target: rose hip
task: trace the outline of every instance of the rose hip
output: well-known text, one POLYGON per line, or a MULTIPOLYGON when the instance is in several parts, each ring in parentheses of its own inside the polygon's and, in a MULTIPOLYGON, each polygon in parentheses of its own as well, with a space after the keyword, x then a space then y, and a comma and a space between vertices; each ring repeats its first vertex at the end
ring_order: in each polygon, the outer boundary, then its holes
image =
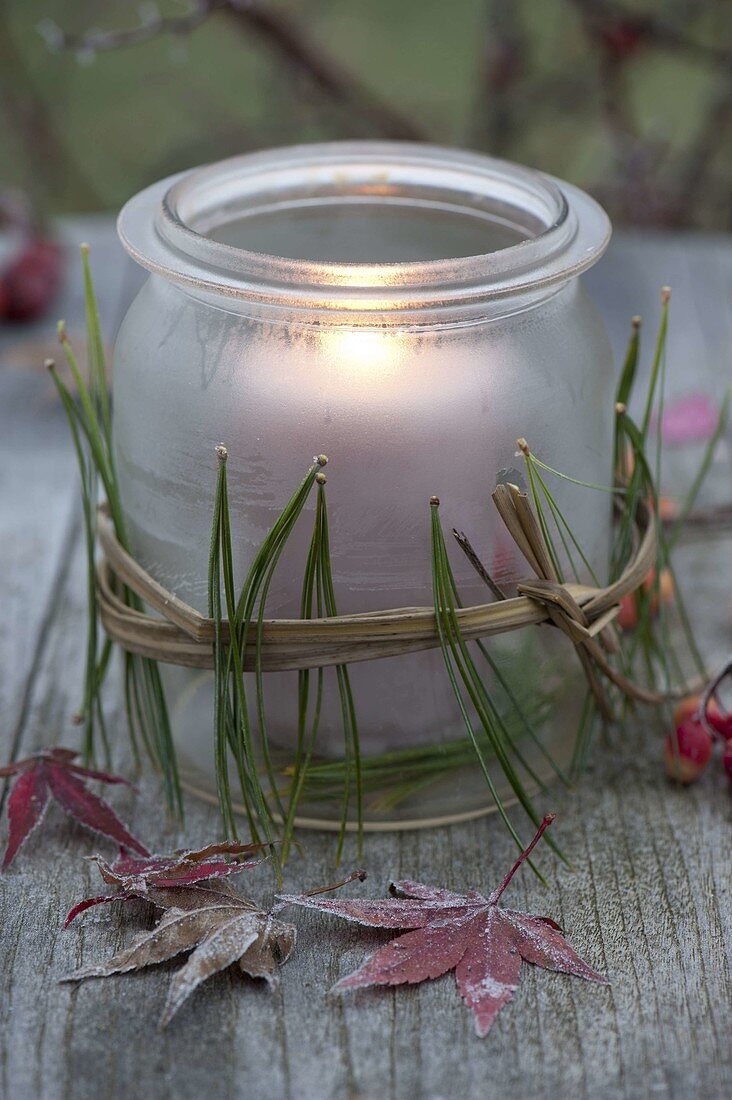
POLYGON ((713 744, 711 736, 698 718, 692 716, 686 718, 679 724, 674 733, 667 736, 665 747, 665 763, 669 777, 684 784, 693 783, 706 767, 711 757, 713 744))
MULTIPOLYGON (((725 741, 732 736, 732 714, 722 713, 715 699, 711 699, 708 705, 706 716, 709 724, 725 741)), ((677 705, 674 711, 674 724, 678 727, 685 719, 699 715, 702 700, 700 695, 694 695, 681 700, 677 705)))
POLYGON ((60 282, 62 259, 59 247, 51 241, 40 238, 31 240, 5 271, 0 279, 0 300, 3 319, 18 322, 31 320, 43 314, 52 302, 60 282))
POLYGON ((722 758, 723 767, 729 779, 732 781, 732 738, 726 742, 722 758))
MULTIPOLYGON (((643 592, 652 593, 649 608, 651 614, 655 615, 658 611, 660 603, 666 604, 670 602, 674 594, 674 585, 672 575, 666 567, 662 569, 659 576, 657 592, 653 591, 657 572, 652 568, 642 585, 643 592)), ((617 618, 618 625, 624 630, 633 629, 638 625, 638 616, 637 612, 635 594, 631 593, 622 598, 620 602, 620 611, 617 618)))

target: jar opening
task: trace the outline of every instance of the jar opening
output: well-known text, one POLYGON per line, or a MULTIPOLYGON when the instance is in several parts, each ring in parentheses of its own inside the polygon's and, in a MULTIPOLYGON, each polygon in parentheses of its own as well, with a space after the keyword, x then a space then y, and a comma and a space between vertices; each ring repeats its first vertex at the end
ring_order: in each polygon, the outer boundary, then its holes
POLYGON ((120 214, 120 236, 131 255, 148 268, 189 287, 279 307, 374 312, 463 308, 568 280, 598 259, 609 239, 609 221, 600 206, 578 189, 521 167, 480 155, 428 145, 384 142, 337 142, 320 145, 300 146, 236 157, 156 184, 131 200, 120 214))
POLYGON ((515 245, 528 238, 528 234, 519 226, 509 220, 437 202, 418 202, 390 195, 376 198, 335 196, 316 200, 291 201, 238 213, 210 227, 204 234, 210 239, 235 248, 297 260, 327 263, 388 264, 453 259, 491 253, 515 245))

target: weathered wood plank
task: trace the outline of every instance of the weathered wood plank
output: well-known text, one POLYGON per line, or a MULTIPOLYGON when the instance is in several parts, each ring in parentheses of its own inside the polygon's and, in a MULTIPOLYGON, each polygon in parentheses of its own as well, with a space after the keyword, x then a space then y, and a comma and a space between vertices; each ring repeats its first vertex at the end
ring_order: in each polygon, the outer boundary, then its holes
MULTIPOLYGON (((0 622, 0 708, 13 745, 23 725, 29 679, 44 641, 43 628, 54 608, 51 593, 67 568, 71 539, 80 520, 77 498, 77 477, 67 429, 42 361, 58 353, 52 320, 45 318, 29 326, 3 328, 0 332, 0 556, 3 572, 3 611, 0 622)), ((94 264, 99 273, 98 301, 110 334, 118 324, 139 280, 115 238, 111 219, 92 217, 66 223, 62 232, 73 277, 66 279, 56 308, 60 317, 68 317, 72 332, 83 337, 84 314, 83 289, 78 269, 77 247, 86 236, 94 242, 94 264)))
POLYGON ((43 388, 35 378, 0 374, 0 408, 2 412, 2 430, 0 434, 0 495, 4 504, 0 511, 0 558, 3 572, 2 611, 0 618, 0 711, 4 718, 6 745, 13 747, 22 734, 30 679, 41 655, 45 630, 54 611, 53 591, 63 580, 69 559, 73 532, 78 523, 74 461, 68 450, 68 440, 54 409, 43 398, 43 388))
MULTIPOLYGON (((723 1099, 732 1089, 730 1042, 730 797, 718 768, 696 789, 681 791, 663 781, 657 733, 638 724, 624 744, 602 747, 577 792, 560 800, 562 839, 576 870, 557 869, 547 890, 526 873, 511 886, 510 904, 553 915, 567 928, 577 949, 613 978, 610 990, 527 968, 513 1007, 502 1014, 487 1040, 477 1041, 450 977, 410 990, 368 992, 342 1001, 325 996, 330 985, 384 938, 311 913, 296 914, 301 942, 276 995, 228 973, 202 986, 165 1035, 155 1030, 171 967, 72 988, 55 984, 61 973, 117 950, 145 920, 144 910, 91 912, 75 931, 59 930, 64 910, 97 884, 79 855, 105 847, 51 810, 47 831, 32 838, 26 853, 0 884, 0 1091, 9 1098, 32 1096, 49 1100, 136 1096, 316 1100, 339 1097, 411 1099, 573 1096, 593 1100, 653 1097, 723 1099)), ((0 638, 0 700, 7 705, 3 753, 17 725, 23 754, 48 742, 70 740, 68 718, 78 703, 82 663, 70 643, 83 629, 84 572, 71 513, 72 470, 57 409, 24 405, 26 377, 10 373, 1 379, 9 398, 0 415, 3 479, 22 441, 34 440, 31 488, 23 486, 27 468, 18 460, 0 511, 3 600, 13 605, 13 630, 0 638)), ((644 237, 621 240, 594 278, 619 345, 629 313, 656 310, 656 285, 668 281, 676 290, 669 366, 678 391, 698 386, 718 392, 731 367, 732 317, 717 289, 732 280, 732 247, 718 242, 644 237)), ((514 856, 498 821, 484 820, 453 828, 368 838, 365 861, 370 881, 352 891, 381 891, 388 878, 406 874, 458 888, 492 885, 514 856)), ((683 573, 696 584, 703 648, 716 656, 732 648, 728 597, 719 595, 732 571, 732 540, 696 543, 683 551, 683 573)), ((114 791, 114 801, 136 830, 162 848, 207 840, 216 832, 216 812, 190 799, 185 837, 165 823, 155 780, 145 776, 140 797, 114 791)), ((327 881, 332 875, 333 837, 310 833, 305 837, 307 858, 288 867, 286 889, 327 881)), ((118 691, 108 692, 116 768, 131 767, 118 691)), ((258 898, 272 893, 270 874, 261 868, 241 881, 258 898)), ((352 840, 344 864, 356 862, 352 840)))

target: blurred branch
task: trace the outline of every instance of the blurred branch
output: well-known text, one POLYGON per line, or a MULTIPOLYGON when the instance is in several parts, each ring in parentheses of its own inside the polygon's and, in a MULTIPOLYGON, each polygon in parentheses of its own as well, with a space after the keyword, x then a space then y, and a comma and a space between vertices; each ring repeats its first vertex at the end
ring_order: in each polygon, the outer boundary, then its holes
POLYGON ((608 136, 615 153, 619 178, 612 187, 619 204, 621 217, 641 222, 653 206, 654 188, 648 184, 648 162, 636 127, 634 115, 626 87, 626 60, 645 45, 645 34, 624 15, 615 19, 599 14, 604 5, 593 0, 571 0, 579 15, 585 33, 595 45, 598 56, 597 70, 599 83, 600 106, 608 136))
MULTIPOLYGON (((706 186, 713 162, 720 146, 724 146, 726 133, 729 142, 732 129, 732 80, 719 88, 705 119, 695 139, 686 150, 677 172, 678 178, 673 213, 668 223, 680 227, 688 222, 690 213, 696 206, 700 199, 706 199, 706 186)), ((729 209, 729 195, 727 195, 727 206, 729 209)))
POLYGON ((32 205, 31 218, 43 222, 51 188, 56 189, 62 185, 74 190, 83 205, 100 206, 98 194, 72 155, 56 129, 45 99, 37 90, 21 54, 15 44, 0 8, 0 99, 9 132, 14 135, 19 147, 23 151, 24 187, 32 205))
POLYGON ((599 51, 599 71, 602 109, 608 132, 616 151, 621 177, 612 189, 619 203, 621 216, 637 223, 676 225, 688 223, 697 198, 704 198, 703 187, 719 145, 719 136, 732 116, 732 52, 699 42, 665 19, 646 13, 638 13, 613 0, 569 0, 580 16, 587 35, 599 51), (663 192, 655 178, 658 165, 653 163, 651 143, 642 141, 636 129, 634 116, 625 87, 626 63, 641 50, 651 47, 680 51, 713 67, 720 76, 722 84, 695 140, 676 162, 674 172, 676 183, 663 192))
MULTIPOLYGON (((538 0, 483 0, 483 21, 478 48, 477 88, 469 128, 471 144, 501 157, 530 156, 548 169, 563 172, 562 149, 556 137, 557 117, 571 120, 573 165, 616 217, 639 224, 732 228, 732 209, 729 204, 730 140, 732 129, 732 45, 729 34, 730 0, 552 0, 550 21, 560 36, 548 52, 539 41, 545 24, 537 17, 538 0), (684 78, 656 104, 645 100, 645 65, 669 56, 663 67, 682 72, 681 59, 700 70, 694 79, 707 103, 693 101, 686 109, 684 78), (575 141, 603 146, 593 168, 576 154, 575 141), (684 134, 679 136, 675 113, 680 104, 684 134)), ((414 121, 391 102, 369 70, 363 78, 350 71, 307 22, 304 26, 277 0, 191 0, 183 14, 164 16, 149 2, 132 29, 68 34, 48 22, 41 29, 50 47, 76 52, 81 59, 167 35, 180 38, 193 33, 212 16, 268 52, 271 87, 267 113, 268 125, 284 119, 286 132, 346 132, 352 135, 425 140, 420 116, 414 121)), ((64 134, 46 133, 59 109, 28 89, 29 81, 5 60, 0 22, 0 87, 7 82, 7 116, 27 152, 29 185, 41 186, 51 167, 54 188, 66 187, 87 193, 64 168, 74 149, 64 150, 64 134)))
POLYGON ((588 26, 600 40, 604 39, 606 46, 616 43, 618 52, 626 56, 642 45, 660 46, 672 51, 680 51, 701 61, 732 70, 732 49, 702 42, 690 36, 674 22, 649 12, 638 12, 615 0, 569 0, 580 11, 588 26))
POLYGON ((41 30, 50 47, 86 54, 112 50, 141 43, 162 34, 182 35, 193 32, 211 16, 220 13, 234 22, 239 30, 259 38, 291 70, 303 74, 324 97, 357 116, 382 137, 404 140, 426 140, 420 127, 395 109, 331 57, 306 35, 302 27, 285 14, 258 0, 197 0, 189 11, 179 16, 149 18, 134 28, 107 32, 94 30, 75 36, 47 23, 41 30))
POLYGON ((528 70, 526 55, 526 36, 518 14, 517 5, 500 0, 486 0, 485 31, 481 44, 481 57, 476 116, 473 127, 473 140, 476 145, 498 156, 506 155, 514 133, 516 120, 517 92, 528 70))
POLYGON ((147 18, 132 28, 107 32, 95 29, 77 34, 68 33, 51 21, 46 20, 37 28, 48 45, 53 51, 64 50, 82 54, 92 54, 140 44, 163 34, 187 34, 193 32, 215 12, 228 6, 228 0, 199 0, 190 10, 178 16, 163 17, 160 13, 147 18))

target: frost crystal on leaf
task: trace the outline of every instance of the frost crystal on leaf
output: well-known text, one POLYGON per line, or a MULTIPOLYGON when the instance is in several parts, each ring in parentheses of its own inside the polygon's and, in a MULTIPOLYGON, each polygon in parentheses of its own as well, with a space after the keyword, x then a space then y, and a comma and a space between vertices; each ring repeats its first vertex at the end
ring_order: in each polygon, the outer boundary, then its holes
POLYGON ((138 936, 131 946, 100 965, 86 966, 61 980, 70 981, 121 974, 171 959, 187 951, 191 954, 172 979, 161 1023, 165 1027, 192 992, 207 978, 233 964, 251 977, 265 979, 272 989, 279 983, 279 967, 289 956, 295 944, 295 927, 280 921, 234 890, 224 878, 261 863, 260 854, 269 844, 226 842, 162 856, 132 856, 124 851, 112 865, 97 856, 94 860, 105 883, 118 888, 116 893, 86 899, 72 908, 66 919, 67 927, 80 913, 95 905, 116 900, 145 899, 164 912, 155 928, 138 936))
MULTIPOLYGON (((96 905, 119 900, 143 898, 167 908, 166 898, 182 887, 196 885, 211 879, 219 879, 256 866, 262 860, 248 858, 270 847, 259 843, 224 842, 210 845, 198 850, 180 850, 168 856, 148 856, 141 858, 123 852, 113 864, 109 864, 99 856, 93 857, 104 883, 118 887, 117 893, 89 898, 76 904, 67 915, 65 923, 66 927, 81 913, 96 905)), ((207 896, 213 900, 222 892, 220 887, 207 888, 207 896)))
POLYGON ((509 882, 553 819, 549 814, 500 886, 488 898, 473 890, 464 895, 407 880, 392 883, 390 888, 395 897, 384 899, 327 900, 305 895, 282 895, 281 902, 312 908, 373 927, 410 930, 381 947, 365 961, 358 970, 339 981, 333 989, 339 992, 373 986, 421 982, 454 970, 459 993, 473 1014, 477 1035, 485 1037, 501 1009, 511 1000, 518 985, 522 961, 605 984, 607 979, 584 962, 568 944, 560 927, 552 919, 500 908, 497 903, 509 882))

